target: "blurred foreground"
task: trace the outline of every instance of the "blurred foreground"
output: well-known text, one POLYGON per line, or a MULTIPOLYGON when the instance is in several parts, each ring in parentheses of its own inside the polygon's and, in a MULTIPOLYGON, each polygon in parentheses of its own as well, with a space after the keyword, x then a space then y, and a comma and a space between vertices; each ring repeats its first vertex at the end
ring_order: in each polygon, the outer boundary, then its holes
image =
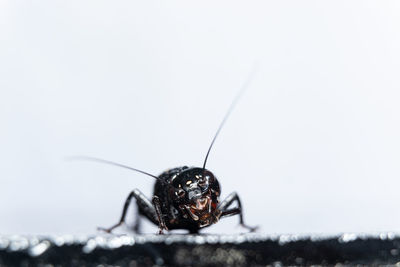
POLYGON ((0 266, 51 266, 55 265, 72 266, 95 266, 99 265, 116 266, 248 266, 283 265, 346 264, 394 264, 400 261, 400 236, 392 233, 370 235, 344 234, 340 236, 307 236, 285 235, 269 236, 257 234, 229 235, 126 235, 118 236, 109 235, 87 236, 56 236, 44 237, 12 236, 0 237, 0 266))

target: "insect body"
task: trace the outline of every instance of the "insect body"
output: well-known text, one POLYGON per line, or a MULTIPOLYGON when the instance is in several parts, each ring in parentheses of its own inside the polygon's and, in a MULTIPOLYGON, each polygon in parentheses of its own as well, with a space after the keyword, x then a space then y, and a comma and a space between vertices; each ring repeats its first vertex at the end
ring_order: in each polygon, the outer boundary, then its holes
MULTIPOLYGON (((239 197, 235 192, 230 194, 226 199, 220 202, 220 186, 218 180, 212 172, 206 169, 206 163, 212 147, 219 133, 244 89, 250 79, 250 76, 247 81, 231 105, 216 133, 207 152, 202 168, 198 167, 188 167, 186 166, 170 169, 162 173, 158 177, 143 171, 124 165, 105 160, 89 157, 79 157, 81 158, 114 165, 132 170, 152 177, 156 179, 153 196, 151 200, 137 189, 133 190, 126 199, 121 217, 118 223, 111 227, 98 229, 109 232, 124 223, 129 205, 135 198, 138 208, 138 215, 142 215, 158 226, 160 235, 164 230, 181 229, 186 229, 193 233, 197 233, 200 229, 214 224, 224 217, 235 215, 239 215, 239 219, 240 225, 252 231, 257 228, 244 225, 242 207, 239 197), (231 208, 233 203, 236 203, 235 207, 231 208)), ((134 230, 138 232, 141 221, 137 218, 134 230)))
POLYGON ((154 190, 154 198, 156 200, 155 207, 159 200, 160 206, 161 214, 157 214, 157 208, 156 213, 158 221, 164 221, 164 226, 168 229, 187 229, 191 232, 197 232, 199 228, 205 227, 217 222, 221 215, 221 211, 217 207, 219 200, 220 191, 219 182, 212 173, 201 168, 189 168, 185 166, 183 167, 175 168, 167 171, 160 175, 160 178, 164 180, 168 185, 165 191, 164 183, 160 181, 156 182, 154 190))
MULTIPOLYGON (((138 189, 134 189, 126 199, 121 217, 118 223, 109 228, 98 228, 101 230, 109 232, 124 223, 128 208, 133 198, 136 199, 139 215, 144 216, 159 227, 159 234, 165 230, 182 229, 186 229, 193 233, 197 233, 200 229, 211 225, 217 222, 221 218, 234 215, 239 215, 239 224, 253 232, 256 228, 244 225, 241 203, 237 193, 231 193, 227 198, 220 202, 220 185, 213 173, 206 169, 194 167, 183 166, 165 171, 158 177, 154 187, 154 193, 151 201, 138 189), (229 207, 236 202, 236 208, 229 207)), ((112 162, 94 158, 85 158, 111 164, 116 165, 112 162)), ((140 222, 137 218, 134 228, 135 232, 139 230, 140 222)), ((118 166, 132 168, 117 163, 118 166)))

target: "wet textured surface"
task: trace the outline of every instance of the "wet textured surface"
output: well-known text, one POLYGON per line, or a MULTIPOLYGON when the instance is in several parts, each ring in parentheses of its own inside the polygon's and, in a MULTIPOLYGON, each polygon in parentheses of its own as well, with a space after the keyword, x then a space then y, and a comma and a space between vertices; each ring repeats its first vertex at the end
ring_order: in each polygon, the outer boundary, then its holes
POLYGON ((282 265, 322 265, 343 263, 344 264, 394 264, 400 261, 400 236, 392 233, 384 233, 372 235, 345 234, 340 236, 303 236, 289 235, 271 236, 256 234, 232 235, 131 235, 116 236, 110 235, 86 236, 71 236, 67 235, 46 237, 8 236, 0 237, 0 266, 95 266, 99 265, 116 266, 249 266, 282 265))

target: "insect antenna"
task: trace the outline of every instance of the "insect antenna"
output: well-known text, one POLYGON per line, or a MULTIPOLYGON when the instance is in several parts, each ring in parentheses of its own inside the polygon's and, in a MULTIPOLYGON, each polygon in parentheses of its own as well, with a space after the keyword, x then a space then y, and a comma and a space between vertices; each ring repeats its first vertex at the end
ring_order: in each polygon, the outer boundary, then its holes
POLYGON ((146 172, 129 166, 114 162, 98 158, 86 156, 76 156, 67 158, 69 160, 84 160, 107 164, 115 166, 124 168, 135 171, 154 178, 159 181, 163 182, 160 178, 156 176, 146 172))
POLYGON ((203 164, 203 172, 205 169, 209 154, 213 146, 215 141, 224 125, 228 118, 232 112, 238 101, 248 87, 258 67, 256 63, 253 67, 253 69, 245 81, 242 85, 240 89, 230 106, 218 128, 216 134, 215 134, 209 147, 203 164))

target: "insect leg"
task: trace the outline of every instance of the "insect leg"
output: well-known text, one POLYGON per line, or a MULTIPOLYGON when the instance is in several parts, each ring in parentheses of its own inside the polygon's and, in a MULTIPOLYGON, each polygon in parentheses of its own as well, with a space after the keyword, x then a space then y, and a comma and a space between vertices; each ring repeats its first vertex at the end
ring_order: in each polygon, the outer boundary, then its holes
POLYGON ((160 200, 158 196, 153 196, 153 197, 152 201, 154 206, 158 221, 159 229, 159 234, 163 234, 163 230, 168 230, 168 228, 166 226, 162 213, 161 209, 161 205, 160 200))
POLYGON ((243 219, 243 215, 241 203, 240 199, 237 193, 233 192, 225 199, 218 205, 217 209, 221 211, 221 218, 235 215, 239 215, 240 225, 245 228, 251 231, 255 231, 258 227, 252 227, 245 224, 243 219), (228 208, 236 201, 237 203, 237 208, 229 209, 228 208))
POLYGON ((139 233, 137 234, 141 233, 141 225, 142 225, 141 223, 142 219, 141 221, 140 211, 138 207, 136 210, 136 212, 134 224, 132 228, 132 229, 134 233, 139 233))
POLYGON ((138 206, 138 209, 150 220, 154 223, 156 224, 158 223, 156 215, 156 212, 152 204, 147 198, 140 190, 136 189, 134 189, 128 196, 125 202, 122 213, 121 217, 118 223, 114 225, 109 228, 100 228, 99 226, 98 230, 104 231, 110 233, 111 231, 124 223, 128 208, 131 202, 132 198, 135 198, 138 206))

